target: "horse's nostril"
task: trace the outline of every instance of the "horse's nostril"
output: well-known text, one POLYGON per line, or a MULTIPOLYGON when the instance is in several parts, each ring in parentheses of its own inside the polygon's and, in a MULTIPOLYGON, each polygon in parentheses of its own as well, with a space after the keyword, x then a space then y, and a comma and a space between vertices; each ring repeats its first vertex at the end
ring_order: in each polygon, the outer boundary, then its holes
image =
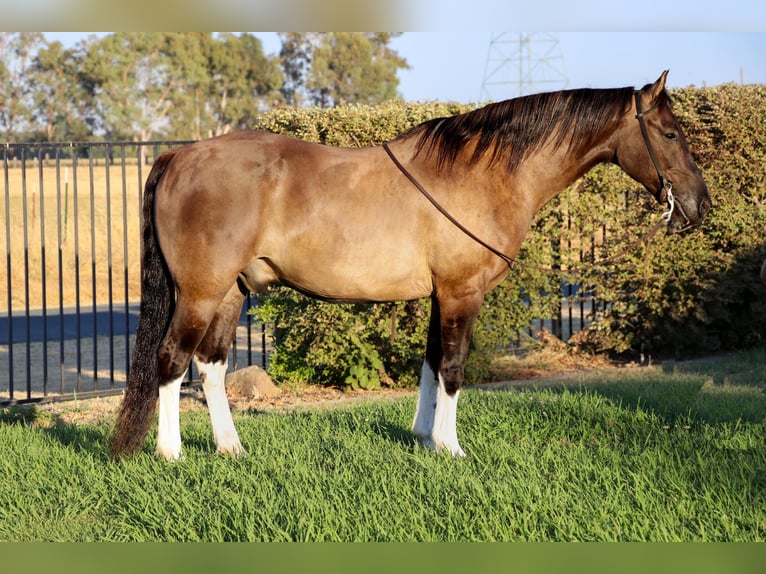
POLYGON ((701 201, 699 205, 698 210, 700 218, 704 218, 710 210, 712 206, 710 200, 706 198, 701 201))

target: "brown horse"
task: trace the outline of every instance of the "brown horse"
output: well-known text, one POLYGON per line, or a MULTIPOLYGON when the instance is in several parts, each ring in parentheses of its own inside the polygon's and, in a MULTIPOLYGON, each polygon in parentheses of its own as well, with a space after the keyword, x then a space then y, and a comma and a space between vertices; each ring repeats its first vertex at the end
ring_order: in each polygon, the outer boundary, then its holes
POLYGON ((456 409, 472 327, 486 293, 505 278, 534 216, 541 206, 598 163, 612 161, 671 208, 664 214, 672 231, 700 223, 712 204, 665 93, 666 71, 656 82, 641 89, 584 89, 534 95, 492 104, 461 115, 427 121, 382 146, 353 149, 334 148, 258 131, 229 134, 169 151, 157 159, 146 182, 143 211, 142 282, 141 312, 128 384, 112 444, 113 456, 130 455, 142 446, 159 399, 159 426, 156 454, 173 461, 181 456, 179 393, 182 379, 193 357, 199 369, 218 451, 238 456, 245 454, 232 421, 224 387, 227 356, 246 291, 259 292, 275 281, 329 301, 391 301, 431 297, 433 304, 413 431, 426 446, 463 456, 456 432, 456 409))

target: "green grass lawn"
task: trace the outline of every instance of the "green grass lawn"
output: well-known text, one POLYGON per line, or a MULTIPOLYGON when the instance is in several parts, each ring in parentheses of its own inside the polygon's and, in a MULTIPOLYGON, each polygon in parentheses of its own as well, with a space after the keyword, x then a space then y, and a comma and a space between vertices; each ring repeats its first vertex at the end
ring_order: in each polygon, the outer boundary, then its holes
POLYGON ((216 455, 206 412, 183 413, 182 424, 186 459, 172 465, 147 453, 121 464, 109 460, 105 446, 111 421, 79 425, 58 423, 40 410, 8 409, 0 412, 0 540, 357 541, 531 540, 536 541, 766 541, 766 352, 750 352, 707 362, 679 363, 672 369, 628 369, 569 376, 554 384, 523 383, 503 389, 465 389, 458 412, 458 433, 468 457, 458 460, 417 447, 410 434, 414 395, 336 407, 235 413, 235 419, 250 457, 238 461, 216 455))

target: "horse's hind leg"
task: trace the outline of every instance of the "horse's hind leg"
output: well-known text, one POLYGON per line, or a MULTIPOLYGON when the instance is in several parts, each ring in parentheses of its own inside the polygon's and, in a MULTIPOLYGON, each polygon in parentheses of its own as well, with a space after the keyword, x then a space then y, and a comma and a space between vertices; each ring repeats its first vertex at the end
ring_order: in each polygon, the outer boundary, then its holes
POLYGON ((243 457, 247 454, 240 442, 232 417, 224 384, 227 367, 228 353, 238 325, 239 317, 245 297, 236 283, 218 308, 217 312, 195 354, 195 363, 199 371, 206 399, 216 444, 217 451, 237 457, 243 457))
POLYGON ((159 401, 157 445, 155 450, 155 454, 169 461, 180 460, 182 444, 180 430, 180 391, 186 370, 182 374, 168 383, 160 384, 159 391, 159 401))
POLYGON ((159 368, 159 415, 156 454, 168 460, 181 459, 180 411, 180 388, 194 352, 203 338, 216 314, 221 298, 193 299, 188 296, 179 295, 168 330, 158 350, 159 368))

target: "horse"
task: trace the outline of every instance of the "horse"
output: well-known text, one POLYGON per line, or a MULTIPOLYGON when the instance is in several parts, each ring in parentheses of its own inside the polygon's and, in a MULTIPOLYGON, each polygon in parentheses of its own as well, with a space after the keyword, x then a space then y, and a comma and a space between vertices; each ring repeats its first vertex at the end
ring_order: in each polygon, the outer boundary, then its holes
POLYGON ((407 130, 383 145, 358 148, 336 148, 263 131, 235 132, 169 150, 156 159, 146 181, 142 202, 141 305, 129 378, 111 440, 111 455, 118 460, 142 449, 149 429, 158 418, 155 455, 171 461, 182 458, 179 404, 180 387, 192 359, 197 366, 212 425, 217 452, 239 457, 246 455, 234 425, 224 385, 228 353, 246 294, 279 283, 319 299, 341 302, 380 302, 431 297, 432 307, 412 429, 415 438, 428 448, 464 457, 456 429, 457 405, 473 326, 485 295, 508 275, 536 211, 598 163, 614 163, 670 208, 664 213, 669 233, 699 224, 712 207, 708 191, 672 109, 664 71, 656 82, 637 88, 594 89, 587 88, 537 94, 489 104, 467 113, 430 120, 407 130))

